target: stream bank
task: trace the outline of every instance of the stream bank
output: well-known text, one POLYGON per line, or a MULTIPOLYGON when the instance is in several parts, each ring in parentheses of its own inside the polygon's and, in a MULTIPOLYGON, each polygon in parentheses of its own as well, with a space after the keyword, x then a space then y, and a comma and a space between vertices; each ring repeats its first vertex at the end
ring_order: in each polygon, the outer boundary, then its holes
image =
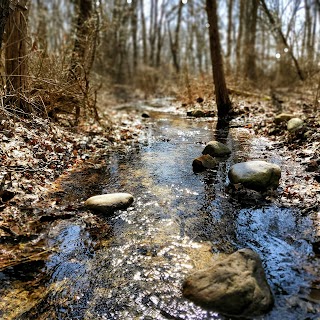
MULTIPOLYGON (((6 284, 0 291, 1 317, 11 319, 225 319, 221 315, 204 311, 183 298, 181 292, 181 282, 192 270, 206 267, 213 261, 240 248, 249 247, 260 253, 276 301, 275 308, 262 319, 316 319, 319 308, 318 282, 319 262, 314 251, 314 245, 317 241, 317 221, 312 213, 303 213, 300 202, 290 200, 288 186, 298 184, 302 188, 301 180, 308 176, 301 164, 297 163, 294 156, 266 138, 255 136, 253 130, 235 124, 228 129, 217 132, 215 118, 192 119, 176 113, 171 108, 143 105, 121 108, 125 113, 147 111, 151 117, 144 120, 146 129, 140 137, 140 141, 114 150, 110 149, 96 158, 90 169, 85 167, 79 173, 73 173, 78 179, 65 195, 61 196, 61 201, 82 201, 93 194, 123 191, 132 193, 136 198, 132 208, 116 213, 113 217, 99 217, 104 224, 107 236, 96 248, 92 236, 87 228, 88 220, 83 217, 89 213, 79 211, 72 219, 52 221, 45 241, 47 246, 55 250, 29 277, 20 277, 27 268, 19 272, 14 268, 0 273, 2 283, 6 284), (278 192, 264 197, 257 193, 241 189, 233 194, 229 193, 227 173, 232 164, 250 159, 262 159, 278 164, 282 169, 283 174, 278 192), (216 169, 197 174, 192 173, 192 160, 201 154, 204 144, 218 136, 234 151, 228 159, 219 163, 216 169), (86 178, 86 188, 81 187, 81 176, 86 178)), ((305 198, 319 197, 319 189, 305 189, 305 198)))

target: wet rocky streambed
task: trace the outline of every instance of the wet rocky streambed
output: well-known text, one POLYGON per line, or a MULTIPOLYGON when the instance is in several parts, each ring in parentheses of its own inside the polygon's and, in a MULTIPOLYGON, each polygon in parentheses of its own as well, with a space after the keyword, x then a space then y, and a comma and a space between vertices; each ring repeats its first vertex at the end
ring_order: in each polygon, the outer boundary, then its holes
POLYGON ((135 201, 131 207, 104 219, 111 228, 111 236, 96 249, 82 217, 55 221, 51 226, 45 241, 54 251, 45 262, 23 264, 0 272, 0 319, 228 319, 217 313, 204 311, 183 297, 181 289, 183 280, 194 270, 209 267, 212 262, 241 248, 251 248, 260 255, 270 285, 275 298, 275 305, 269 313, 255 319, 320 319, 319 259, 313 249, 317 228, 315 219, 309 215, 302 214, 294 203, 284 205, 279 199, 289 176, 295 177, 301 168, 291 157, 285 156, 267 138, 255 137, 248 129, 234 125, 227 129, 216 131, 216 122, 214 118, 193 119, 173 112, 169 109, 141 106, 141 112, 146 109, 151 117, 144 120, 148 128, 138 143, 115 150, 108 150, 100 162, 103 166, 101 184, 93 187, 101 193, 128 192, 134 195, 135 201), (282 178, 277 192, 262 198, 258 193, 242 190, 232 193, 228 188, 228 170, 232 164, 252 159, 262 159, 279 165, 282 170, 282 178), (195 174, 192 170, 192 161, 201 154, 205 143, 216 138, 225 143, 233 150, 231 156, 218 164, 216 168, 195 174))

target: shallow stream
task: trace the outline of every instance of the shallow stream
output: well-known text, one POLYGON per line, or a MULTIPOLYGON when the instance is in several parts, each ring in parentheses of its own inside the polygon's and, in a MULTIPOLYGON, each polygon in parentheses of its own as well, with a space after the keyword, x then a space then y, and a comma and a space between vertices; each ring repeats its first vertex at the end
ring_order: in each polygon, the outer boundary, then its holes
POLYGON ((240 248, 250 247, 260 254, 271 287, 275 297, 275 306, 270 313, 258 319, 278 320, 319 319, 320 304, 319 290, 314 289, 319 263, 313 252, 311 243, 315 232, 313 221, 307 216, 302 216, 294 206, 281 207, 277 204, 276 195, 263 200, 257 194, 244 192, 241 196, 233 195, 226 191, 228 183, 227 171, 233 163, 249 159, 263 159, 279 164, 285 174, 293 174, 289 158, 284 160, 267 139, 254 137, 248 129, 235 127, 216 132, 216 120, 209 118, 199 119, 189 118, 166 109, 139 105, 131 109, 148 110, 150 118, 144 120, 149 128, 138 144, 107 152, 104 158, 105 183, 97 186, 101 193, 118 192, 130 192, 136 197, 133 206, 105 219, 112 229, 112 237, 97 250, 93 250, 91 237, 85 228, 85 224, 81 218, 55 222, 49 232, 48 245, 57 249, 43 265, 39 266, 43 278, 37 286, 32 282, 36 277, 33 272, 28 279, 16 280, 14 272, 0 272, 0 281, 5 285, 0 290, 2 305, 7 300, 6 307, 0 313, 0 319, 187 319, 227 319, 219 314, 205 311, 182 297, 181 286, 183 279, 193 270, 207 267, 215 260, 240 248), (192 160, 200 155, 206 142, 217 138, 228 144, 233 151, 228 159, 220 162, 216 169, 196 174, 192 170, 192 160))

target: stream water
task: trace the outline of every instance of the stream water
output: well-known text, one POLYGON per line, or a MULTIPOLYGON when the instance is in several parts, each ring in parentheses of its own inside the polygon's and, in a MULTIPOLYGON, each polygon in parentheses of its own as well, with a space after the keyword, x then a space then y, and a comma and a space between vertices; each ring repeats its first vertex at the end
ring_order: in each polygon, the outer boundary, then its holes
POLYGON ((279 207, 274 200, 262 200, 252 192, 243 197, 232 196, 225 190, 228 184, 227 171, 233 163, 249 159, 263 159, 279 164, 285 174, 292 174, 289 159, 284 160, 267 139, 254 137, 246 128, 235 128, 217 132, 215 119, 191 119, 164 108, 153 108, 140 105, 141 110, 147 108, 151 117, 146 120, 148 128, 140 143, 120 149, 107 151, 103 160, 104 166, 105 183, 95 187, 103 193, 120 191, 132 193, 135 198, 133 206, 105 219, 112 229, 112 237, 97 250, 93 250, 91 237, 85 228, 85 224, 81 218, 56 222, 51 227, 47 241, 56 250, 43 265, 38 266, 44 278, 36 285, 30 283, 36 276, 23 270, 27 279, 17 280, 12 272, 0 273, 0 280, 4 285, 0 292, 0 301, 7 301, 6 306, 0 313, 0 319, 216 319, 226 319, 217 313, 205 311, 182 297, 181 286, 183 280, 192 270, 208 267, 215 259, 244 247, 252 248, 260 254, 271 287, 275 297, 275 305, 270 313, 257 319, 277 320, 282 319, 320 319, 319 292, 313 289, 319 263, 311 248, 315 230, 313 222, 308 216, 302 216, 294 206, 279 207), (216 169, 197 174, 192 171, 192 160, 201 154, 205 143, 218 137, 234 151, 227 160, 220 162, 216 169))

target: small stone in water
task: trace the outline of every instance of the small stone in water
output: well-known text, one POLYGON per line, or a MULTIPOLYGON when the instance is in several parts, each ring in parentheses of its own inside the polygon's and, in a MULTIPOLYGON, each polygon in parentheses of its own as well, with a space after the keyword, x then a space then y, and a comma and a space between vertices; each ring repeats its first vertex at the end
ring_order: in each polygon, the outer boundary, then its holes
POLYGON ((128 193, 114 193, 110 194, 106 194, 102 195, 94 196, 86 200, 84 204, 87 208, 93 211, 103 213, 112 213, 117 210, 121 209, 125 209, 131 205, 133 203, 134 199, 132 195, 128 193))
POLYGON ((246 188, 258 191, 264 191, 268 189, 273 189, 277 188, 279 184, 279 180, 281 176, 281 170, 279 166, 275 164, 257 160, 255 161, 249 161, 235 164, 231 168, 228 174, 231 183, 235 185, 237 184, 241 184, 246 188))
POLYGON ((228 156, 231 154, 231 150, 224 144, 220 142, 216 141, 210 141, 205 147, 202 153, 203 154, 205 155, 208 154, 213 157, 223 157, 228 156))

